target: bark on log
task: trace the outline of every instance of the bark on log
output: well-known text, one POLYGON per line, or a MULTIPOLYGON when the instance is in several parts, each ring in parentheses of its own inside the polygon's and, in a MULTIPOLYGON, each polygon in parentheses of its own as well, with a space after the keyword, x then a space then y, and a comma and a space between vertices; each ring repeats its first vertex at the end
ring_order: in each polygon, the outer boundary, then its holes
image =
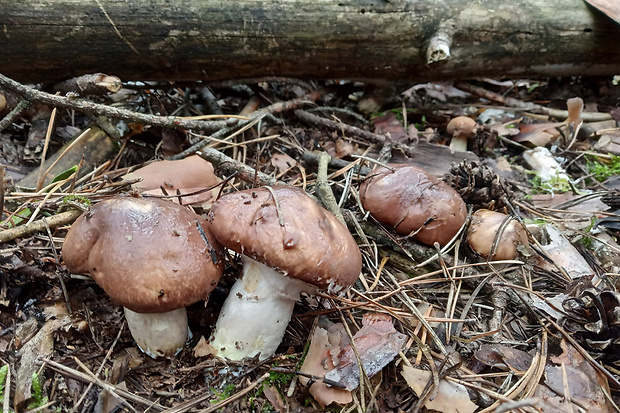
POLYGON ((272 76, 420 81, 445 78, 506 75, 513 76, 609 75, 620 73, 620 26, 581 0, 506 0, 484 1, 459 0, 116 0, 0 0, 0 48, 3 62, 0 72, 21 81, 33 82, 56 81, 87 73, 102 72, 119 76, 124 80, 215 80, 272 76))

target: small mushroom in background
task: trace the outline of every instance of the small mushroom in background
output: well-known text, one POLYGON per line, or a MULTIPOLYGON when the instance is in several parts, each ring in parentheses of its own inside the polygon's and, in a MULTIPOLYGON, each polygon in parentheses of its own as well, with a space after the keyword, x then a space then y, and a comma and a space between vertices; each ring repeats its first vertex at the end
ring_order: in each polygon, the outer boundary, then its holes
POLYGON ((375 219, 384 224, 392 226, 399 234, 410 235, 415 239, 427 245, 433 245, 436 241, 441 245, 448 243, 458 232, 465 222, 467 215, 466 205, 458 193, 444 182, 428 174, 422 169, 413 165, 401 164, 388 164, 388 168, 380 167, 371 172, 360 187, 360 197, 363 207, 370 212, 375 219))
POLYGON ((301 292, 313 293, 318 289, 333 293, 340 293, 356 281, 361 271, 362 261, 358 246, 346 227, 328 211, 318 205, 301 189, 283 186, 275 186, 241 191, 223 196, 213 204, 209 220, 211 232, 222 245, 242 255, 243 276, 235 282, 223 306, 210 342, 220 357, 238 360, 260 354, 260 359, 265 359, 273 355, 281 342, 292 314, 295 303, 300 297, 301 292))
MULTIPOLYGON (((213 165, 196 154, 183 159, 174 161, 156 161, 123 176, 124 181, 141 178, 140 182, 133 183, 131 188, 143 194, 164 195, 161 188, 165 190, 167 195, 188 194, 215 187, 221 180, 215 175, 213 165)), ((195 204, 201 204, 201 206, 211 206, 205 204, 215 197, 219 188, 195 194, 181 197, 182 204, 186 205, 195 204)), ((171 197, 172 201, 178 203, 179 197, 171 197)))
POLYGON ((205 298, 215 287, 223 271, 220 246, 211 235, 204 219, 188 209, 168 201, 152 198, 114 198, 98 203, 74 222, 63 243, 62 255, 68 269, 74 273, 89 273, 114 301, 123 306, 130 331, 140 348, 151 357, 175 355, 185 344, 188 336, 187 316, 185 307, 205 298))
POLYGON ((467 240, 470 247, 475 253, 486 259, 493 260, 511 260, 517 258, 519 255, 518 247, 522 245, 527 246, 529 243, 527 231, 523 227, 518 221, 508 215, 501 213, 484 209, 481 209, 472 214, 471 223, 468 230, 467 240), (497 237, 497 242, 494 250, 492 248, 497 237), (503 228, 502 233, 497 235, 501 228, 503 228))
POLYGON ((466 152, 469 139, 475 137, 477 123, 472 119, 466 116, 458 116, 452 119, 451 119, 446 128, 447 133, 453 137, 449 146, 452 152, 466 152))

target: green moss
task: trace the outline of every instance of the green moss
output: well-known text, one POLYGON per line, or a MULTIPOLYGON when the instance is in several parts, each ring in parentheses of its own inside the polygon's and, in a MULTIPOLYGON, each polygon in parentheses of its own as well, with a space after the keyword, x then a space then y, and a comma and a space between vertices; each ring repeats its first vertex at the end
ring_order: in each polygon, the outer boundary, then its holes
POLYGON ((211 399, 211 403, 217 403, 219 402, 227 399, 234 394, 235 389, 235 385, 234 384, 230 384, 226 386, 223 389, 219 390, 213 388, 211 389, 215 395, 215 399, 211 399))
POLYGON ((572 189, 570 182, 568 180, 558 177, 554 177, 549 180, 544 180, 538 175, 537 175, 531 179, 532 189, 532 194, 551 193, 559 193, 571 191, 572 189))
POLYGON ((592 157, 588 157, 586 165, 586 169, 590 175, 591 174, 593 178, 600 182, 605 181, 611 177, 620 174, 620 156, 611 155, 611 158, 605 162, 600 162, 592 157))

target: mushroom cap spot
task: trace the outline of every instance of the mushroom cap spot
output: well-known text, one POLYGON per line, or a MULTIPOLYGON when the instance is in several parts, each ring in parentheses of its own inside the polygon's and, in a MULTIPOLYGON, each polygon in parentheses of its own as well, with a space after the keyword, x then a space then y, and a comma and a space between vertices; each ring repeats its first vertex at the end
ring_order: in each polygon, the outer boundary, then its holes
POLYGON ((529 243, 527 232, 517 220, 509 217, 510 221, 505 227, 500 238, 494 255, 491 257, 491 251, 497 232, 503 222, 508 216, 503 213, 482 209, 472 214, 471 223, 468 230, 467 240, 470 247, 477 254, 485 258, 490 258, 497 260, 508 260, 517 258, 519 254, 518 245, 528 245, 529 243))
POLYGON ((436 241, 443 246, 453 238, 464 223, 467 216, 466 206, 459 194, 444 182, 428 174, 422 169, 413 165, 401 164, 390 164, 388 169, 382 167, 374 170, 360 186, 360 196, 363 206, 381 223, 392 226, 398 233, 407 235, 417 231, 413 237, 424 244, 433 245, 436 241))
POLYGON ((358 246, 346 227, 334 216, 315 202, 301 189, 284 186, 274 186, 273 188, 279 207, 277 212, 272 193, 264 187, 232 193, 221 197, 211 208, 210 230, 222 245, 273 268, 291 278, 295 278, 323 289, 337 285, 343 288, 352 285, 357 279, 361 271, 362 261, 358 246), (281 218, 285 226, 279 225, 281 218))
POLYGON ((203 218, 186 208, 164 200, 152 198, 113 198, 94 205, 89 212, 79 217, 68 232, 63 245, 62 255, 68 269, 75 273, 89 273, 111 298, 126 308, 139 313, 160 313, 187 306, 204 298, 214 289, 223 271, 223 262, 220 257, 217 264, 212 263, 210 252, 197 228, 196 219, 200 222, 212 246, 221 258, 221 247, 209 232, 208 224, 203 218))
POLYGON ((476 121, 466 116, 458 116, 452 119, 451 119, 446 128, 446 132, 454 137, 463 137, 468 138, 473 137, 475 130, 476 125, 476 121))

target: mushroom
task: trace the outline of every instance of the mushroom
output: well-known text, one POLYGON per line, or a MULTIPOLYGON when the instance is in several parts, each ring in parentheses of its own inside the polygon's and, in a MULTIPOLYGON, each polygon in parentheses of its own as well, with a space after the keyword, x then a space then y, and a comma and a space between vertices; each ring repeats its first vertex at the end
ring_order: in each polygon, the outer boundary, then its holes
POLYGON ((206 297, 215 287, 223 271, 223 261, 219 256, 221 248, 210 234, 207 223, 203 218, 186 208, 165 200, 150 198, 113 198, 97 204, 77 219, 70 229, 63 244, 62 255, 68 269, 75 273, 88 273, 108 294, 112 299, 124 307, 128 326, 139 347, 151 357, 175 355, 184 345, 188 336, 187 317, 185 307, 206 297))
POLYGON ((363 207, 370 212, 379 222, 392 226, 399 234, 408 235, 425 244, 432 245, 437 242, 441 245, 448 243, 458 232, 467 217, 467 211, 466 206, 459 194, 444 182, 430 175, 422 169, 413 165, 401 164, 388 164, 387 168, 383 167, 374 170, 360 186, 360 197, 363 207))
MULTIPOLYGON (((193 193, 216 186, 220 181, 216 175, 212 164, 196 154, 183 159, 174 161, 156 161, 123 176, 123 180, 141 179, 141 181, 132 184, 132 188, 141 193, 163 195, 162 188, 168 195, 185 194, 193 193)), ((218 189, 213 190, 182 197, 182 203, 186 205, 208 202, 213 196, 212 192, 218 189)), ((174 197, 170 199, 178 204, 178 198, 174 197)))
POLYGON ((467 147, 468 139, 472 138, 475 134, 476 128, 476 122, 471 118, 464 116, 459 116, 450 120, 446 129, 447 133, 453 137, 449 146, 452 152, 467 152, 467 147))
POLYGON ((526 231, 518 221, 508 215, 501 213, 484 209, 481 209, 472 214, 472 219, 468 231, 467 241, 471 249, 477 254, 487 259, 504 260, 516 259, 519 253, 518 248, 519 245, 529 245, 528 236, 526 231), (492 250, 497 238, 496 248, 492 250), (504 228, 499 235, 500 228, 504 228))
POLYGON ((210 343, 221 357, 238 360, 260 354, 260 359, 268 358, 275 353, 283 337, 295 304, 302 292, 313 293, 318 289, 333 293, 341 292, 356 281, 361 271, 361 254, 355 241, 346 227, 329 212, 318 205, 301 189, 284 186, 275 186, 241 191, 223 196, 213 204, 209 219, 211 232, 222 245, 242 255, 243 275, 234 284, 222 308, 210 343))

